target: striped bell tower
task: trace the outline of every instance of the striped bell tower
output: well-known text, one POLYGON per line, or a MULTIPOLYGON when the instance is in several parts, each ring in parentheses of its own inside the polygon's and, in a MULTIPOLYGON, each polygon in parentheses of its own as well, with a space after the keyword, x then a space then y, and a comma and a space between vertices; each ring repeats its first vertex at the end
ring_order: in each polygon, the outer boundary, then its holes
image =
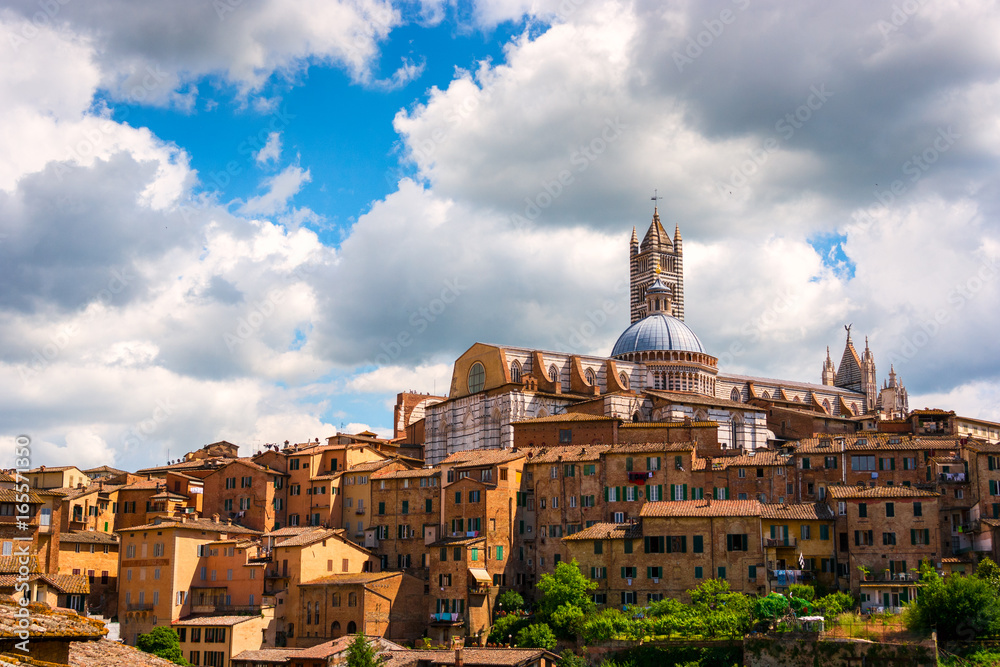
MULTIPOLYGON (((631 322, 634 323, 648 315, 646 291, 658 277, 669 285, 672 295, 670 315, 680 320, 684 320, 683 250, 679 226, 675 227, 673 239, 667 233, 661 223, 655 203, 651 225, 640 244, 634 227, 630 243, 630 306, 631 322)), ((660 198, 654 194, 654 202, 660 198)))

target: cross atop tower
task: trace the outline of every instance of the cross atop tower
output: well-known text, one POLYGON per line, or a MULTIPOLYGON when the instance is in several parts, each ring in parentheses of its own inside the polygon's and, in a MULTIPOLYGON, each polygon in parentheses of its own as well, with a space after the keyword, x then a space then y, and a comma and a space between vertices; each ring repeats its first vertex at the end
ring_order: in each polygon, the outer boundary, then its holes
POLYGON ((662 198, 658 197, 658 190, 654 188, 654 196, 650 199, 655 202, 654 203, 654 209, 657 207, 656 202, 662 198))

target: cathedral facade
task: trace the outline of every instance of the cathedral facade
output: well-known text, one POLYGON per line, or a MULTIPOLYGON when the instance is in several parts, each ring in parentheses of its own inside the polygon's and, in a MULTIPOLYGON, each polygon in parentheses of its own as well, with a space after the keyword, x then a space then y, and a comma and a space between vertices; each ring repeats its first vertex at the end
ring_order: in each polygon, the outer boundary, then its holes
POLYGON ((827 352, 819 384, 741 375, 720 371, 717 358, 711 355, 684 320, 683 248, 679 226, 670 238, 654 208, 652 221, 640 244, 634 228, 629 247, 631 325, 619 336, 608 358, 476 343, 455 361, 448 398, 425 407, 424 437, 426 462, 434 465, 453 453, 484 447, 506 449, 513 445, 513 422, 577 411, 638 422, 708 421, 717 423, 720 446, 753 451, 776 439, 766 424, 769 408, 836 419, 853 428, 853 421, 876 415, 891 419, 906 415, 906 391, 893 372, 880 391, 877 383, 874 357, 866 339, 864 352, 858 355, 848 325, 846 345, 838 369, 827 352))

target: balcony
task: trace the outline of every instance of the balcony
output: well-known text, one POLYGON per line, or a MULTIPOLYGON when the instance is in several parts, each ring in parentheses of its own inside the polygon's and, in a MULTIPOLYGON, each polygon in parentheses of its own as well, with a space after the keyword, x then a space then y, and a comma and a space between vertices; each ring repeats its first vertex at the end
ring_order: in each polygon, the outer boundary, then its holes
POLYGON ((366 513, 366 509, 363 507, 358 507, 354 512, 358 515, 363 515, 366 513))
POLYGON ((287 573, 281 573, 278 568, 269 568, 265 570, 265 579, 270 578, 286 578, 288 577, 287 573))
POLYGON ((434 613, 430 614, 430 624, 433 626, 456 626, 464 624, 465 621, 464 614, 458 613, 446 613, 434 613))
MULTIPOLYGON (((799 583, 799 581, 811 581, 816 579, 815 573, 813 571, 803 570, 798 580, 792 581, 788 581, 786 577, 786 583, 781 585, 785 585, 799 583)), ((767 580, 774 582, 779 581, 779 578, 775 570, 767 570, 767 580)), ((783 570, 784 572, 788 570, 783 570)))
POLYGON ((895 572, 882 571, 865 576, 861 583, 863 584, 919 582, 920 578, 919 573, 913 572, 895 572))
POLYGON ((787 547, 792 548, 796 547, 796 538, 790 537, 784 537, 780 538, 764 538, 764 547, 777 548, 787 547))
POLYGON ((968 475, 964 472, 956 472, 950 473, 939 473, 938 480, 941 483, 958 483, 963 484, 968 482, 968 475))
POLYGON ((127 611, 134 612, 147 611, 151 611, 154 609, 154 605, 151 603, 133 603, 129 602, 131 603, 127 603, 127 611))

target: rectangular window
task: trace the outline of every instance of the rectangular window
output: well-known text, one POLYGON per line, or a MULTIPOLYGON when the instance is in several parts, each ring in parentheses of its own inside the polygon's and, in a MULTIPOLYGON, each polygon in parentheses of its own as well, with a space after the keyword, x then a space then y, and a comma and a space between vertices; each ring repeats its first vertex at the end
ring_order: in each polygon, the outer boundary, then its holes
POLYGON ((699 566, 694 567, 695 573, 695 579, 702 579, 703 577, 703 567, 699 566))
POLYGON ((836 456, 827 456, 824 460, 824 464, 825 468, 830 469, 836 469, 838 466, 838 460, 836 456))
POLYGON ((852 471, 877 471, 876 462, 876 456, 854 455, 851 458, 852 471))
POLYGON ((598 567, 592 566, 590 569, 591 573, 590 578, 593 579, 607 579, 607 567, 598 567))
POLYGON ((621 577, 624 579, 633 579, 637 578, 637 568, 633 566, 622 566, 621 569, 621 577))
POLYGON ((666 553, 665 544, 665 538, 662 536, 644 536, 644 549, 645 553, 666 553))
POLYGON ((802 469, 805 470, 811 469, 811 462, 810 458, 806 457, 802 459, 802 469))
POLYGON ((722 566, 718 566, 718 579, 726 580, 726 567, 722 566))
POLYGON ((646 461, 647 471, 657 471, 661 469, 661 457, 647 457, 646 461))
POLYGON ((894 503, 888 501, 885 505, 885 514, 887 518, 891 518, 895 516, 894 509, 894 503))
POLYGON ((572 444, 572 433, 571 429, 559 429, 559 443, 565 445, 572 444))
POLYGON ((820 540, 830 540, 830 527, 827 525, 820 525, 820 540))
POLYGON ((911 545, 929 545, 930 543, 929 529, 911 529, 911 545))
POLYGON ((625 539, 623 543, 623 553, 628 554, 633 553, 633 541, 630 539, 625 539))
POLYGON ((566 464, 564 467, 564 477, 575 477, 576 466, 571 464, 566 464))
POLYGON ((596 474, 596 464, 587 464, 583 466, 583 472, 584 476, 592 476, 596 474))
POLYGON ((704 553, 704 544, 702 535, 694 535, 692 539, 693 539, 693 553, 704 553))
POLYGON ((748 551, 748 547, 749 543, 747 534, 727 534, 727 551, 748 551))
POLYGON ((663 579, 663 571, 662 566, 647 566, 647 579, 663 579))
POLYGON ((802 540, 807 540, 811 539, 811 526, 807 525, 801 525, 800 530, 800 536, 802 540))
POLYGON ((922 517, 922 502, 913 502, 913 517, 922 517))
POLYGON ((883 534, 883 545, 896 545, 896 537, 895 533, 887 532, 883 534))
POLYGON ((859 503, 858 506, 859 518, 867 518, 868 514, 867 513, 867 503, 859 503))

